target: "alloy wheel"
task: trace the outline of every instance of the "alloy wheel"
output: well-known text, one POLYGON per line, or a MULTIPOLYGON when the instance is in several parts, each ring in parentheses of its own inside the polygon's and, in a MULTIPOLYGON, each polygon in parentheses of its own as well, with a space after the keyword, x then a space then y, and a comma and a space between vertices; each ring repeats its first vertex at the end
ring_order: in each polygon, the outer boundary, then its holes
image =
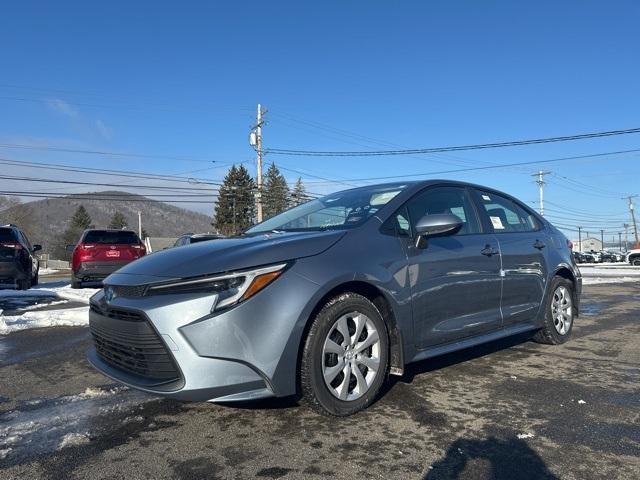
POLYGON ((381 341, 379 334, 372 320, 362 313, 354 311, 340 316, 330 329, 325 339, 322 352, 322 366, 324 381, 330 392, 339 399, 345 401, 350 401, 358 399, 368 391, 378 374, 380 367, 381 341))
POLYGON ((553 297, 551 307, 551 311, 555 329, 561 335, 565 335, 570 330, 573 318, 573 313, 571 293, 569 291, 566 287, 561 285, 557 287, 553 294, 553 297))

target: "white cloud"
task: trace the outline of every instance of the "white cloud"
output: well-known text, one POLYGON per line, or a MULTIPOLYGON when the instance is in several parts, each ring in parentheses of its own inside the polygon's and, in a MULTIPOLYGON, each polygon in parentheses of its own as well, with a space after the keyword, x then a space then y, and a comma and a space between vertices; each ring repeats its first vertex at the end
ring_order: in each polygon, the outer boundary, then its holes
POLYGON ((47 99, 47 104, 51 110, 57 113, 61 114, 70 118, 76 118, 79 116, 79 112, 72 106, 63 100, 57 98, 47 99))
POLYGON ((95 121, 95 125, 98 132, 103 138, 107 140, 111 140, 113 136, 113 130, 106 125, 102 120, 98 119, 95 121))

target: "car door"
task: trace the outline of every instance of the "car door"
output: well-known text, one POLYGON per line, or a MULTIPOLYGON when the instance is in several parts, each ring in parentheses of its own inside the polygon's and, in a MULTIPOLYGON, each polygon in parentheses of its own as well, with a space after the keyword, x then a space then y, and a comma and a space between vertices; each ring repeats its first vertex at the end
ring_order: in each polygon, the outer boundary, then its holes
POLYGON ((416 346, 421 349, 492 331, 501 328, 500 303, 500 263, 497 243, 492 233, 483 233, 477 213, 468 190, 464 187, 444 185, 429 187, 408 201, 403 210, 407 223, 414 233, 416 222, 425 215, 443 213, 453 213, 463 221, 462 228, 453 234, 431 237, 418 248, 413 234, 404 239, 408 261, 414 324, 417 335, 416 346))
POLYGON ((501 254, 503 279, 501 307, 505 327, 528 322, 535 320, 543 300, 547 275, 547 261, 548 241, 546 233, 533 214, 523 206, 508 197, 487 191, 477 190, 477 196, 486 227, 492 229, 498 241, 501 254))

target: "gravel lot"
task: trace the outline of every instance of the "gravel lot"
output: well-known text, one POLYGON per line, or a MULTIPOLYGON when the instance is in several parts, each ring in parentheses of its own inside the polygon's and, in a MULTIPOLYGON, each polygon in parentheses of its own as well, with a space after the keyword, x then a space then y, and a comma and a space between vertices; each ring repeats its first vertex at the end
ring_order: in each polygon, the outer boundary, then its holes
POLYGON ((59 327, 19 331, 0 338, 0 479, 36 479, 107 478, 111 479, 342 478, 445 479, 640 478, 640 282, 586 285, 583 297, 583 311, 574 328, 574 340, 560 347, 539 345, 520 337, 413 365, 402 379, 394 379, 380 400, 367 411, 346 419, 322 418, 290 399, 235 406, 176 403, 119 387, 90 368, 83 356, 90 340, 87 327, 59 327))

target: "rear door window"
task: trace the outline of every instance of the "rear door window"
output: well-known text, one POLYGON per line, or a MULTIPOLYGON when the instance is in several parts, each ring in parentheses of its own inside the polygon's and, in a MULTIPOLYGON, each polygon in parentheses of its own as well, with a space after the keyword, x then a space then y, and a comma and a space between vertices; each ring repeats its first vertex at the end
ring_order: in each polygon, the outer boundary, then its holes
POLYGON ((478 194, 483 208, 495 233, 510 232, 528 232, 537 230, 538 226, 534 216, 516 203, 509 199, 500 195, 494 193, 479 191, 478 194))
POLYGON ((94 244, 116 244, 131 245, 140 243, 138 236, 134 232, 128 231, 112 231, 94 230, 86 233, 83 243, 94 244))

